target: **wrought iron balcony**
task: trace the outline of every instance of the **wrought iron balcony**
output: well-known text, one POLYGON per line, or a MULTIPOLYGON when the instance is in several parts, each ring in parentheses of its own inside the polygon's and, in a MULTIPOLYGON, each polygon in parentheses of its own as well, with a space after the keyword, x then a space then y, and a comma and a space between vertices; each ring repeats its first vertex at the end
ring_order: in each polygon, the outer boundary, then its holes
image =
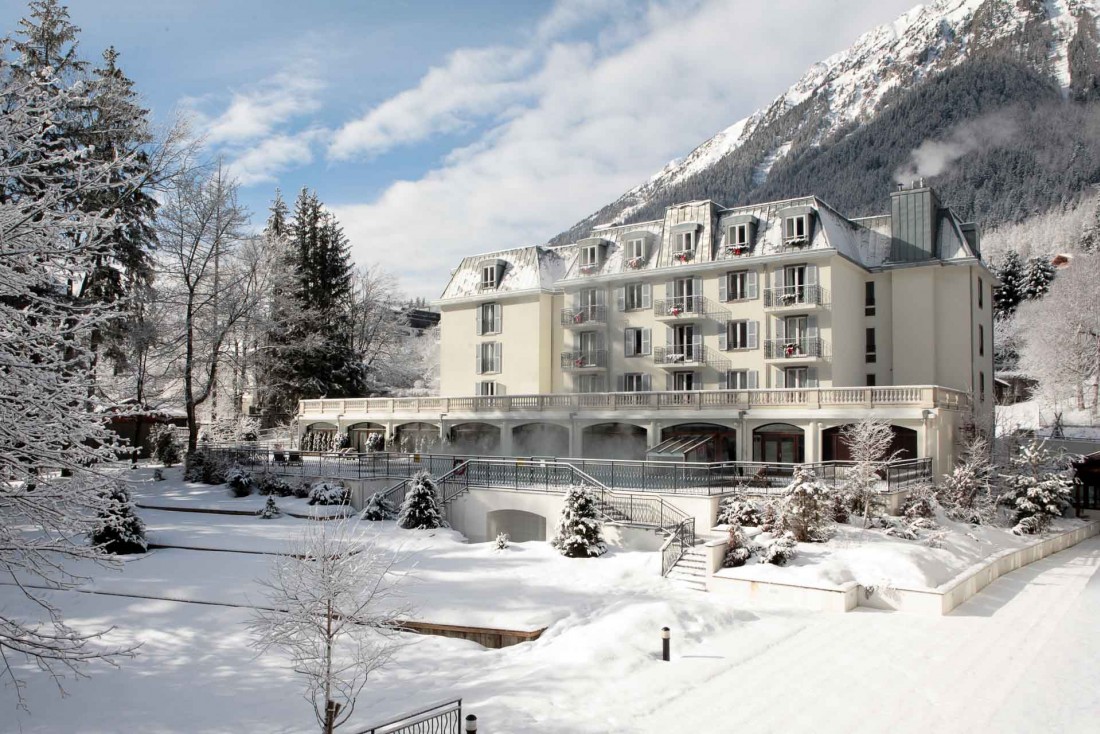
POLYGON ((792 339, 774 339, 765 341, 765 358, 771 360, 798 361, 810 361, 828 358, 826 342, 818 337, 805 337, 792 339))
POLYGON ((606 368, 607 364, 607 349, 593 349, 565 352, 561 352, 561 368, 566 371, 582 371, 606 368))
POLYGON ((729 313, 703 296, 678 296, 654 300, 654 318, 663 321, 689 321, 703 319, 729 313))
POLYGON ((775 309, 793 307, 805 308, 809 307, 813 308, 827 306, 828 292, 819 285, 797 285, 774 288, 765 288, 764 293, 764 308, 775 309))
POLYGON ((653 348, 653 358, 656 366, 668 369, 674 369, 710 367, 720 370, 728 369, 730 362, 723 356, 699 343, 685 345, 661 346, 653 348))
POLYGON ((606 306, 599 305, 577 307, 561 309, 561 326, 568 328, 584 328, 596 325, 602 325, 606 323, 606 306))

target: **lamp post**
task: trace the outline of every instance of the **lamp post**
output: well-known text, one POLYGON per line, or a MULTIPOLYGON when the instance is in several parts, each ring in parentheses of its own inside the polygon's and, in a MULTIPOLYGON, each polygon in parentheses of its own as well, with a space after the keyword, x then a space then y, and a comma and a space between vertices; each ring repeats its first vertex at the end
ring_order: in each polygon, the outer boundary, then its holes
POLYGON ((670 661, 670 628, 666 626, 661 628, 662 650, 662 660, 666 662, 670 661))
POLYGON ((477 730, 477 716, 470 714, 465 717, 465 734, 476 734, 477 730))

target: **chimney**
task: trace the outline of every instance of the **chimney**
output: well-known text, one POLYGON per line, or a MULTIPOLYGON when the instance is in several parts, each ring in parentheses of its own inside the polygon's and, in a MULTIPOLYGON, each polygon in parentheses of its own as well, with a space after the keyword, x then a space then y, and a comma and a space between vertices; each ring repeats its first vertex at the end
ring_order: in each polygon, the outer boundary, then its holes
POLYGON ((941 205, 933 189, 923 186, 923 180, 919 180, 909 189, 900 188, 891 193, 891 249, 890 260, 894 262, 919 262, 939 257, 938 242, 938 227, 941 205))

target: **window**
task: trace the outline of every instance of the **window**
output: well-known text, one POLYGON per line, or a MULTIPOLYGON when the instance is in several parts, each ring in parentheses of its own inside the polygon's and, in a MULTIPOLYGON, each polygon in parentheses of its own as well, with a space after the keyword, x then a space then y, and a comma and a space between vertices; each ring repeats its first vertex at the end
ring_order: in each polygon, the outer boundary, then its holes
POLYGON ((783 386, 786 388, 805 388, 810 386, 808 369, 804 367, 796 367, 794 368, 787 368, 783 370, 783 386))
POLYGON ((979 372, 979 399, 984 402, 985 399, 985 377, 984 372, 979 372))
POLYGON ((873 281, 868 281, 865 285, 865 316, 874 316, 876 312, 875 289, 875 285, 873 281))
POLYGON ((626 256, 628 260, 644 261, 646 254, 646 241, 642 238, 628 240, 626 250, 626 256))
POLYGON ((876 343, 875 328, 867 328, 865 339, 866 344, 865 349, 865 359, 866 363, 875 363, 877 358, 876 351, 876 343))
POLYGON ((757 349, 758 331, 757 321, 738 320, 727 322, 724 335, 720 334, 719 345, 721 349, 729 350, 757 349))
POLYGON ((757 297, 757 273, 753 271, 737 271, 726 274, 719 280, 719 300, 728 301, 749 300, 757 297))
POLYGON ((477 316, 478 320, 477 325, 477 335, 484 335, 497 334, 501 332, 501 323, 502 309, 501 304, 487 303, 479 306, 477 316))
POLYGON ((502 344, 499 342, 485 342, 476 346, 476 370, 478 374, 486 374, 497 373, 501 371, 501 351, 502 344))
POLYGON ((984 307, 984 292, 983 281, 978 277, 978 304, 980 310, 984 307))
POLYGON ((494 381, 480 381, 475 384, 475 394, 478 396, 495 396, 499 394, 503 394, 503 390, 498 390, 498 384, 494 381))
POLYGON ((685 371, 683 372, 675 372, 673 376, 673 389, 677 391, 689 391, 701 388, 701 384, 694 372, 685 371))
POLYGON ((672 348, 673 359, 680 362, 693 362, 702 358, 701 338, 696 336, 695 330, 692 325, 679 325, 673 328, 673 337, 672 348))
POLYGON ((577 392, 584 393, 597 393, 603 391, 602 377, 598 375, 579 375, 575 377, 574 384, 577 392))
POLYGON ((749 389, 749 372, 746 370, 728 370, 726 373, 726 389, 749 389))
POLYGON ((701 300, 696 292, 696 278, 681 278, 671 282, 673 283, 672 293, 672 301, 669 305, 669 309, 675 307, 680 309, 681 311, 693 313, 702 310, 701 300))
POLYGON ((599 266, 599 245, 589 245, 581 248, 580 253, 580 269, 582 273, 587 273, 594 272, 599 266))
POLYGON ((648 376, 641 373, 627 373, 623 376, 622 391, 627 392, 648 392, 648 376))
POLYGON ((984 341, 985 343, 984 334, 984 325, 978 325, 979 354, 979 356, 984 356, 985 350, 984 341))
POLYGON ((489 265, 482 268, 481 288, 495 288, 499 285, 498 281, 499 267, 496 265, 489 265))
POLYGON ((695 230, 689 230, 675 234, 673 249, 673 260, 679 262, 686 262, 693 259, 697 242, 697 234, 695 230))
POLYGON ((804 214, 801 215, 791 216, 785 218, 784 227, 784 240, 789 243, 800 242, 805 242, 807 239, 807 216, 804 214))
POLYGON ((626 328, 624 334, 624 357, 632 357, 651 353, 651 333, 649 329, 641 328, 626 328))
POLYGON ((866 383, 865 381, 866 386, 872 387, 876 386, 876 375, 872 373, 868 373, 866 376, 866 383))
POLYGON ((750 249, 752 244, 752 238, 751 225, 746 223, 731 226, 728 231, 727 247, 735 254, 741 254, 750 249))
POLYGON ((644 291, 643 284, 639 283, 634 283, 624 286, 624 295, 623 310, 636 310, 644 308, 644 291))

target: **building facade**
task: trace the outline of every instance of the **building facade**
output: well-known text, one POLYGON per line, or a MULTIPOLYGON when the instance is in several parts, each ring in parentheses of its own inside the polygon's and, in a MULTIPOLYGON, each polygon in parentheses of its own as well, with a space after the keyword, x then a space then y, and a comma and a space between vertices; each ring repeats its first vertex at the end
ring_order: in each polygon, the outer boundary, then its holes
POLYGON ((299 429, 381 432, 398 448, 423 448, 444 438, 456 451, 500 454, 798 462, 845 458, 839 429, 866 414, 878 415, 894 424, 898 449, 912 458, 933 457, 940 472, 950 465, 962 426, 991 416, 993 403, 992 298, 995 280, 982 261, 977 230, 944 207, 929 187, 912 187, 890 193, 890 214, 849 220, 816 196, 728 209, 708 200, 670 206, 661 220, 595 228, 587 238, 568 246, 519 248, 464 258, 436 303, 441 313, 441 397, 388 401, 304 401, 299 429))

